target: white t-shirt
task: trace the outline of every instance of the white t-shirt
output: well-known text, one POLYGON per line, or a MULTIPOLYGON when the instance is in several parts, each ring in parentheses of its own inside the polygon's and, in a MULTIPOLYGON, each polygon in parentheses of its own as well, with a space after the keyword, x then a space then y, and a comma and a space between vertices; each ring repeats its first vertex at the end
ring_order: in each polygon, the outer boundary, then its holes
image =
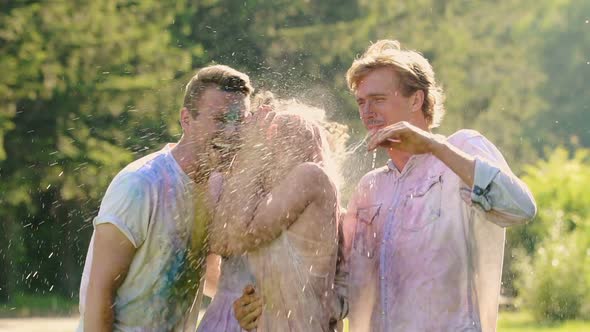
MULTIPOLYGON (((94 220, 94 226, 105 223, 112 223, 126 236, 137 249, 126 278, 116 293, 114 331, 164 331, 181 330, 190 307, 195 297, 201 276, 204 257, 203 246, 206 228, 206 208, 198 199, 196 184, 184 173, 171 154, 172 144, 168 144, 165 148, 129 164, 112 181, 102 201, 98 215, 94 220)), ((86 294, 92 262, 93 236, 87 255, 80 288, 80 314, 84 316, 86 294)), ((84 331, 82 317, 77 331, 84 331)))

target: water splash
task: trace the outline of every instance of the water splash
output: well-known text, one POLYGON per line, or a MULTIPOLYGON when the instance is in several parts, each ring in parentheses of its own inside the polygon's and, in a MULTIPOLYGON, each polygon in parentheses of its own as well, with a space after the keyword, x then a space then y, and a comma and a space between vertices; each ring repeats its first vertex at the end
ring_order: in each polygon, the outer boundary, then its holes
POLYGON ((368 133, 362 140, 357 143, 352 144, 345 149, 345 154, 347 155, 351 155, 358 151, 361 147, 365 147, 366 148, 369 137, 368 133))

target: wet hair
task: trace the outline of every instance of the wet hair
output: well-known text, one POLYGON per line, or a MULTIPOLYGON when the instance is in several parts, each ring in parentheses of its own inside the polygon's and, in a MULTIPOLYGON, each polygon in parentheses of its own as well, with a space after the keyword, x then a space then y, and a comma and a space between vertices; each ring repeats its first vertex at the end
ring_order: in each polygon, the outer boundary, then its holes
POLYGON ((342 182, 342 178, 339 166, 345 158, 345 148, 348 137, 348 128, 344 125, 326 120, 326 115, 323 109, 304 104, 294 99, 288 100, 277 99, 269 92, 262 92, 254 96, 252 107, 254 111, 264 105, 271 106, 276 113, 273 123, 282 129, 274 134, 273 142, 274 149, 271 149, 271 153, 277 153, 281 155, 269 159, 274 165, 269 165, 280 173, 286 172, 296 165, 306 162, 314 162, 320 164, 338 188, 342 182))
POLYGON ((186 86, 183 104, 191 113, 194 118, 198 114, 197 103, 203 92, 210 87, 218 87, 221 91, 241 93, 248 98, 254 90, 247 75, 228 66, 222 65, 213 65, 199 69, 186 86))
POLYGON ((380 40, 369 46, 362 56, 354 60, 346 75, 347 84, 351 91, 356 91, 360 81, 373 70, 381 68, 392 68, 400 78, 401 90, 403 95, 407 97, 419 90, 424 92, 424 101, 422 107, 423 114, 430 128, 438 127, 445 113, 444 102, 444 94, 442 89, 437 83, 435 79, 435 75, 431 65, 423 55, 413 50, 403 49, 398 41, 394 40, 380 40))

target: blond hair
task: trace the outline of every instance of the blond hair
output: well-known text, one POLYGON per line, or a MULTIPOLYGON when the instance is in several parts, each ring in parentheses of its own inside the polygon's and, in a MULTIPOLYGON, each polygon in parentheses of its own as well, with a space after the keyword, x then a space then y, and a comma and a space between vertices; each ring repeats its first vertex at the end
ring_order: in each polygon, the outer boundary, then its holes
POLYGON ((354 61, 348 70, 346 76, 348 86, 351 91, 355 91, 360 81, 368 74, 372 71, 379 68, 391 68, 396 72, 400 79, 402 93, 406 98, 418 90, 423 91, 424 95, 424 101, 422 107, 422 111, 430 129, 439 126, 445 113, 444 102, 444 94, 442 88, 436 83, 434 71, 426 58, 421 54, 413 50, 403 49, 398 41, 394 40, 380 40, 370 46, 362 56, 354 61))
POLYGON ((273 122, 283 122, 283 131, 278 133, 275 142, 282 154, 281 158, 285 168, 283 172, 300 163, 307 162, 315 162, 320 164, 338 188, 342 183, 341 165, 346 157, 346 143, 349 137, 348 133, 348 127, 342 124, 327 120, 325 110, 305 104, 294 99, 288 100, 276 99, 272 93, 267 91, 254 95, 252 109, 256 110, 263 105, 271 106, 277 113, 273 122))
POLYGON ((213 65, 200 69, 191 79, 186 86, 183 103, 183 107, 186 107, 194 118, 198 114, 197 102, 207 87, 217 87, 222 90, 228 92, 236 92, 241 93, 247 97, 252 93, 254 89, 251 85, 249 77, 244 73, 238 71, 228 66, 222 65, 213 65))

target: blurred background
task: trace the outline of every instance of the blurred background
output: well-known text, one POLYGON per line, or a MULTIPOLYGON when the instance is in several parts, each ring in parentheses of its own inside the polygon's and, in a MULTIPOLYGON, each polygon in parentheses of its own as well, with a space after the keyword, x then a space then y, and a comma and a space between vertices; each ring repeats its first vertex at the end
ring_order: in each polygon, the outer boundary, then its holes
MULTIPOLYGON (((385 38, 399 40, 404 47, 419 50, 429 59, 447 94, 447 114, 439 132, 447 135, 462 127, 478 130, 498 146, 517 175, 522 176, 534 193, 540 210, 533 223, 508 229, 499 331, 590 331, 590 43, 590 0, 531 0, 509 1, 427 0, 403 1, 379 0, 264 0, 18 1, 0 0, 0 318, 0 329, 22 317, 75 317, 79 283, 94 218, 107 185, 122 166, 179 138, 178 114, 185 84, 199 67, 213 63, 226 64, 248 73, 257 89, 269 89, 284 98, 295 98, 326 110, 330 119, 348 125, 351 146, 365 137, 354 99, 346 87, 344 75, 353 60, 373 41, 385 38)), ((361 175, 371 168, 371 157, 360 150, 346 160, 344 202, 361 175)), ((383 165, 384 156, 378 156, 377 165, 383 165)))

